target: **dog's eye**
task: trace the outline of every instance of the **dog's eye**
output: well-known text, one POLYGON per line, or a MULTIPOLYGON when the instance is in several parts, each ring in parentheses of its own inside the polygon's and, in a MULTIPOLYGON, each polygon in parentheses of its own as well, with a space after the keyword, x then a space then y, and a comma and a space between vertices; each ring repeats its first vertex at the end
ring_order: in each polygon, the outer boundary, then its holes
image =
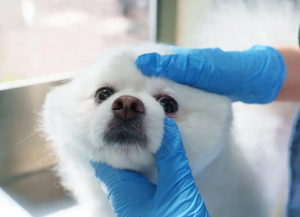
POLYGON ((157 99, 158 101, 162 106, 163 107, 166 114, 170 114, 175 113, 178 109, 178 105, 176 101, 171 97, 167 96, 162 96, 164 97, 161 97, 157 99))
POLYGON ((111 88, 105 87, 103 88, 101 88, 96 91, 95 97, 95 101, 98 103, 100 103, 104 101, 108 98, 113 94, 113 90, 111 88))

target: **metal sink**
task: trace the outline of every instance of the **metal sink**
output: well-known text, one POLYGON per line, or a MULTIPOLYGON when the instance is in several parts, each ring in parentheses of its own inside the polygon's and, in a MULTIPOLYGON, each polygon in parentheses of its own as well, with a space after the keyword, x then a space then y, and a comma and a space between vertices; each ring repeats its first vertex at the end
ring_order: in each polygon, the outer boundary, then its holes
POLYGON ((67 194, 59 184, 59 181, 52 168, 55 164, 55 159, 48 150, 44 139, 39 133, 34 134, 34 129, 38 118, 37 114, 40 110, 46 94, 50 88, 64 81, 61 77, 57 80, 53 80, 50 82, 44 82, 28 83, 20 85, 14 85, 10 87, 0 87, 0 185, 0 209, 1 217, 20 216, 23 214, 14 214, 19 210, 23 210, 24 216, 39 217, 48 216, 59 211, 75 206, 76 204, 72 198, 67 194))

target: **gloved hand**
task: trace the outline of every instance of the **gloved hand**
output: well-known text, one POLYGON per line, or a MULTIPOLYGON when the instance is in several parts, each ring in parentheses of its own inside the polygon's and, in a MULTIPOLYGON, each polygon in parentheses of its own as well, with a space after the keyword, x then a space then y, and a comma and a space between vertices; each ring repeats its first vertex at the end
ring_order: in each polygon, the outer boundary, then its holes
POLYGON ((95 170, 96 176, 100 181, 106 185, 109 193, 107 198, 110 200, 116 215, 122 217, 157 217, 168 217, 172 216, 181 217, 209 217, 206 208, 200 195, 195 185, 191 170, 188 164, 188 159, 186 158, 180 134, 176 124, 169 118, 165 120, 165 131, 162 145, 156 155, 156 161, 158 169, 158 176, 157 185, 150 183, 145 177, 138 173, 132 171, 122 170, 117 170, 105 164, 92 162, 92 165, 95 170))
POLYGON ((233 101, 241 101, 245 103, 258 103, 262 104, 271 102, 275 100, 286 76, 286 71, 284 61, 280 53, 272 47, 262 46, 255 46, 248 50, 242 52, 236 51, 229 51, 225 52, 220 49, 192 49, 170 46, 170 49, 174 51, 177 55, 169 55, 161 56, 155 53, 145 54, 138 57, 136 61, 136 66, 140 69, 142 73, 148 76, 160 76, 174 81, 183 84, 189 85, 206 91, 228 96, 233 101))

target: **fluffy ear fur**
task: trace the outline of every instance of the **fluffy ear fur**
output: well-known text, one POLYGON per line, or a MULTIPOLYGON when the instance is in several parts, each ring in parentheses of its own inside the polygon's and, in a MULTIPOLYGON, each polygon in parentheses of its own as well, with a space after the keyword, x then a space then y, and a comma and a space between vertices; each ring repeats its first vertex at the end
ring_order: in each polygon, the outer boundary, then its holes
MULTIPOLYGON (((163 120, 165 116, 162 106, 155 99, 156 95, 163 94, 172 96, 178 103, 179 109, 172 117, 178 125, 197 186, 207 206, 211 216, 240 217, 262 217, 271 216, 275 208, 280 208, 274 212, 283 214, 284 202, 277 199, 279 195, 284 196, 286 183, 284 166, 286 162, 286 157, 281 157, 284 149, 276 145, 274 133, 282 123, 282 119, 268 111, 264 113, 251 114, 256 106, 240 108, 234 104, 237 128, 231 130, 232 120, 231 103, 227 98, 198 90, 163 79, 144 77, 133 64, 137 56, 144 53, 156 52, 162 54, 171 54, 165 45, 143 44, 136 46, 122 46, 104 53, 95 64, 77 76, 70 82, 51 91, 46 97, 43 114, 43 123, 44 131, 51 142, 51 146, 58 156, 58 172, 62 179, 62 183, 74 196, 78 201, 84 216, 114 216, 105 194, 93 174, 93 170, 89 164, 90 159, 102 161, 116 167, 138 170, 148 175, 149 180, 156 182, 156 167, 153 156, 158 149, 163 135, 163 120), (147 111, 141 126, 149 139, 149 143, 146 149, 137 147, 125 149, 119 146, 108 146, 103 140, 103 135, 113 115, 110 108, 114 100, 121 95, 129 95, 139 98, 144 104, 147 111), (110 86, 115 90, 114 94, 101 104, 95 104, 94 100, 95 92, 102 86, 110 86), (267 127, 266 134, 262 135, 263 127, 267 127)), ((288 17, 278 10, 282 8, 272 1, 271 5, 260 3, 253 10, 248 10, 244 3, 236 2, 227 8, 228 4, 221 3, 217 9, 209 10, 203 25, 195 24, 189 34, 194 35, 192 47, 219 47, 230 50, 245 49, 255 44, 264 44, 277 46, 293 43, 293 28, 292 11, 290 7, 288 17), (284 30, 278 30, 278 26, 284 30), (276 10, 278 15, 274 16, 276 10)))

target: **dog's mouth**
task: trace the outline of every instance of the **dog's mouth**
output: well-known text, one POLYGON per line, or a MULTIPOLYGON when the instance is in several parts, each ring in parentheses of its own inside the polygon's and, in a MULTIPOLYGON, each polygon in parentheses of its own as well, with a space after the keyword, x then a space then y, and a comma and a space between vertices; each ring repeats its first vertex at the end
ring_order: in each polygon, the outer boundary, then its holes
POLYGON ((103 140, 106 145, 117 145, 122 147, 127 146, 137 146, 141 148, 146 148, 148 145, 148 139, 146 134, 142 117, 139 117, 135 119, 131 120, 122 120, 115 117, 113 117, 111 121, 108 124, 106 131, 105 131, 103 140))

